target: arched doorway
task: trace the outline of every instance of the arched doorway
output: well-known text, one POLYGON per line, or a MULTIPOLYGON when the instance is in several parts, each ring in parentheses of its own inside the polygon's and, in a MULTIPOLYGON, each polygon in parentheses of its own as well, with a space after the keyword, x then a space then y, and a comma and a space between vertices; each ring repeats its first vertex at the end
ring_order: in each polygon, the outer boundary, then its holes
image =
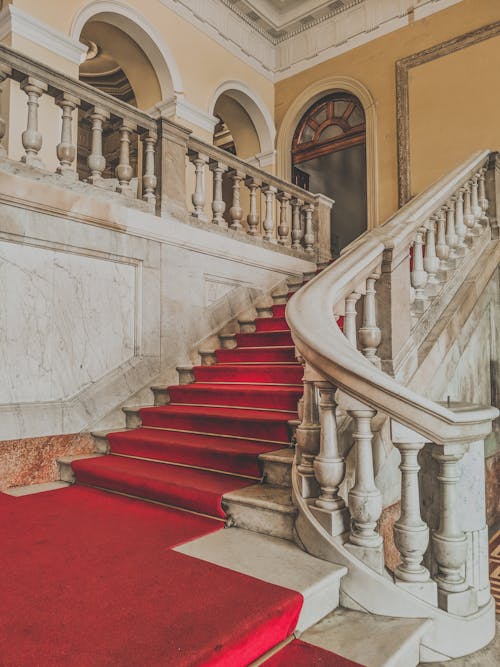
POLYGON ((333 256, 337 256, 342 249, 367 229, 367 177, 366 154, 366 124, 363 106, 357 97, 348 92, 334 92, 322 97, 309 107, 302 117, 296 129, 292 143, 292 179, 294 183, 312 192, 323 193, 336 201, 332 211, 331 234, 332 244, 331 251, 333 256))

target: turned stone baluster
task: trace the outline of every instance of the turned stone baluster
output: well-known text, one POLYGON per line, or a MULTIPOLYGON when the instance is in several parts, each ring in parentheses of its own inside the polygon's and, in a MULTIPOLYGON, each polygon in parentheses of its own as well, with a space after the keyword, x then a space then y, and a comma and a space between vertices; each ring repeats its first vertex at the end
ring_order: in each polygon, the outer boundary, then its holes
POLYGON ((3 139, 5 135, 6 131, 6 122, 3 116, 3 110, 2 99, 3 87, 2 85, 5 80, 11 76, 12 72, 11 68, 4 64, 0 64, 0 157, 6 156, 7 152, 3 144, 3 139))
POLYGON ((211 208, 212 206, 212 223, 225 229, 229 226, 223 216, 226 206, 225 202, 223 199, 222 183, 223 175, 228 169, 227 165, 219 161, 215 160, 210 162, 209 168, 213 174, 213 198, 211 208))
POLYGON ((264 233, 263 238, 268 241, 275 242, 274 234, 275 226, 275 196, 277 192, 277 187, 266 185, 261 189, 265 196, 266 203, 265 216, 263 226, 264 233))
POLYGON ((460 463, 468 445, 461 444, 433 445, 432 455, 439 465, 437 480, 439 484, 439 498, 440 508, 438 529, 432 532, 432 545, 433 553, 437 566, 437 573, 435 577, 438 588, 438 606, 448 612, 464 615, 472 614, 477 608, 477 599, 476 592, 468 586, 464 572, 464 567, 467 555, 467 538, 461 527, 460 506, 457 485, 461 477, 460 463))
POLYGON ((106 162, 103 153, 102 137, 103 133, 103 122, 109 119, 110 115, 107 111, 99 107, 94 107, 90 115, 92 125, 91 134, 92 132, 91 152, 88 157, 87 162, 90 171, 89 182, 95 185, 101 184, 103 180, 102 173, 106 166, 106 162))
POLYGON ((480 220, 482 216, 482 209, 479 203, 478 196, 479 178, 479 174, 475 174, 471 182, 471 205, 472 213, 474 216, 475 223, 474 227, 472 231, 475 236, 479 236, 482 231, 482 227, 480 223, 480 220))
POLYGON ((347 413, 354 419, 355 430, 353 434, 355 450, 355 483, 348 495, 348 502, 351 518, 351 529, 348 542, 345 546, 374 570, 382 573, 384 566, 383 541, 377 529, 377 524, 382 511, 382 500, 380 492, 375 485, 372 446, 373 435, 371 425, 372 418, 376 415, 376 411, 358 402, 355 408, 347 409, 347 413))
POLYGON ((240 193, 241 183, 245 176, 243 172, 236 170, 234 170, 231 175, 233 183, 232 188, 232 205, 229 212, 231 222, 230 227, 233 230, 238 231, 242 229, 241 220, 242 222, 242 210, 240 200, 240 193))
POLYGON ((310 204, 306 204, 302 210, 304 214, 304 242, 305 252, 309 254, 314 254, 314 235, 312 219, 312 215, 314 211, 314 205, 310 204))
POLYGON ((357 315, 356 308, 356 304, 362 295, 353 291, 345 300, 344 332, 344 334, 354 348, 357 348, 357 336, 356 319, 357 315))
POLYGON ((115 173, 119 183, 117 191, 127 196, 133 196, 130 182, 133 176, 133 169, 130 163, 130 137, 131 133, 136 131, 136 125, 129 121, 124 119, 119 129, 120 135, 120 142, 119 163, 115 169, 115 173))
POLYGON ((366 359, 376 366, 380 368, 380 360, 376 353, 381 341, 381 330, 377 325, 376 298, 375 284, 380 274, 374 273, 369 276, 366 281, 366 290, 363 302, 363 319, 362 326, 358 332, 360 347, 366 359))
POLYGON ((464 187, 464 222, 466 226, 467 230, 466 235, 466 242, 469 246, 472 244, 474 235, 473 228, 474 230, 475 222, 474 215, 472 211, 471 200, 471 186, 469 181, 464 187))
POLYGON ((292 248, 297 249, 301 249, 301 243, 304 233, 301 223, 301 209, 304 204, 303 200, 296 198, 291 199, 292 211, 292 229, 291 233, 292 243, 292 248))
POLYGON ((440 261, 439 268, 439 278, 441 282, 446 282, 448 275, 449 268, 447 260, 449 256, 450 250, 446 243, 445 232, 445 223, 446 219, 444 209, 441 208, 439 212, 436 216, 437 224, 437 230, 436 253, 440 261))
POLYGON ((155 148, 157 141, 157 135, 156 131, 148 130, 143 137, 144 155, 143 193, 142 197, 153 209, 156 203, 156 197, 155 192, 157 184, 157 178, 155 174, 155 148))
POLYGON ((280 221, 278 227, 278 243, 281 245, 288 245, 288 237, 290 230, 288 219, 288 205, 291 198, 291 195, 285 192, 279 192, 278 197, 277 197, 280 203, 280 221))
POLYGON ((296 442, 300 458, 300 463, 297 467, 299 484, 303 498, 316 497, 320 491, 314 473, 314 458, 318 454, 320 446, 320 429, 317 393, 314 381, 314 375, 307 363, 304 370, 303 385, 304 391, 302 403, 302 420, 296 431, 296 442))
POLYGON ((38 130, 38 119, 39 99, 48 89, 48 85, 32 77, 28 77, 21 82, 20 87, 26 94, 28 99, 27 103, 28 109, 27 124, 27 128, 22 134, 22 143, 25 150, 25 154, 20 160, 28 165, 40 168, 44 167, 43 163, 38 156, 38 154, 42 146, 42 135, 38 130))
POLYGON ((414 313, 419 314, 424 312, 428 305, 428 300, 425 294, 425 287, 427 283, 427 274, 424 268, 423 259, 423 235, 425 232, 425 228, 420 228, 417 232, 414 244, 413 263, 413 269, 411 273, 411 284, 415 291, 415 296, 412 308, 414 313))
POLYGON ((453 196, 448 201, 446 207, 446 242, 450 250, 448 261, 448 265, 452 268, 456 268, 458 256, 457 257, 456 247, 458 243, 458 239, 455 230, 455 197, 453 196))
POLYGON ((488 226, 489 222, 489 219, 486 213, 489 207, 489 203, 486 195, 485 184, 485 180, 486 168, 483 167, 479 173, 479 179, 478 202, 482 212, 480 219, 480 223, 484 226, 488 226))
POLYGON ((258 234, 259 217, 257 207, 257 191, 262 185, 261 181, 252 177, 248 177, 245 182, 250 191, 249 196, 249 212, 247 216, 248 234, 254 236, 258 234))
POLYGON ((320 487, 320 495, 311 506, 311 511, 314 515, 331 535, 340 535, 348 529, 348 512, 343 499, 339 496, 338 492, 345 475, 345 462, 339 451, 337 431, 335 392, 335 387, 328 382, 319 381, 315 383, 320 395, 319 408, 321 431, 319 452, 314 461, 314 470, 316 479, 320 487))
POLYGON ((426 250, 423 265, 428 277, 426 289, 426 295, 432 297, 436 296, 440 282, 438 276, 440 261, 436 254, 435 229, 436 221, 431 217, 426 226, 426 250))
POLYGON ((455 229, 457 238, 456 253, 458 257, 464 257, 467 250, 465 239, 467 229, 464 223, 464 189, 460 188, 456 197, 455 220, 455 229))
POLYGON ((192 215, 202 221, 206 221, 206 216, 204 211, 205 203, 205 165, 210 161, 206 154, 195 152, 190 155, 190 161, 194 164, 195 170, 195 189, 192 197, 192 201, 194 208, 192 215))
POLYGON ((399 467, 401 471, 401 513, 394 525, 393 531, 395 544, 401 555, 402 561, 395 569, 394 573, 395 583, 417 596, 432 604, 437 605, 437 587, 435 582, 430 579, 430 572, 421 564, 429 543, 429 530, 427 524, 422 520, 420 511, 419 472, 418 455, 425 445, 425 439, 414 431, 394 421, 391 421, 392 441, 401 454, 401 462, 399 467))
POLYGON ((72 139, 72 133, 73 111, 80 105, 80 100, 72 95, 64 93, 55 99, 56 104, 61 107, 62 111, 61 142, 57 145, 56 151, 60 164, 56 171, 67 178, 76 179, 77 175, 72 165, 76 156, 76 147, 72 139))

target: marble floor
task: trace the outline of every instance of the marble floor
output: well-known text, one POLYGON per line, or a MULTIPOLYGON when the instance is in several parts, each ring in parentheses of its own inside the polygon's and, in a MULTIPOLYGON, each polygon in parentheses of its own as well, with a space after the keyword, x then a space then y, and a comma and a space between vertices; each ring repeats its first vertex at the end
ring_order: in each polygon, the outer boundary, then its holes
POLYGON ((428 663, 422 664, 418 667, 498 667, 500 664, 500 618, 497 614, 496 631, 495 640, 482 650, 468 656, 445 662, 428 663))

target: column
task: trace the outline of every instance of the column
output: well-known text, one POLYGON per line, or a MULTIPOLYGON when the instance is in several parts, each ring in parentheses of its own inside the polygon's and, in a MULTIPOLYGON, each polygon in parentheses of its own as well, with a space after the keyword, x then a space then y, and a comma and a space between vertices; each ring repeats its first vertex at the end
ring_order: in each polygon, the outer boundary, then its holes
POLYGON ((266 205, 265 218, 263 224, 264 233, 263 238, 268 241, 275 242, 274 234, 275 224, 275 209, 274 211, 275 196, 277 192, 277 187, 266 185, 262 188, 266 201, 266 205))
POLYGON ((28 115, 27 116, 27 128, 22 134, 22 143, 25 150, 25 154, 20 160, 28 165, 40 168, 45 168, 38 155, 42 145, 42 135, 38 130, 38 119, 39 99, 44 92, 47 92, 48 88, 47 84, 32 77, 28 77, 21 82, 20 86, 27 96, 28 115))
POLYGON ((304 234, 301 223, 301 209, 304 204, 303 200, 294 197, 291 201, 292 209, 292 229, 291 233, 292 243, 292 248, 297 249, 301 249, 301 242, 304 234))
POLYGON ((248 227, 247 232, 249 235, 254 236, 258 234, 258 230, 259 218, 257 204, 257 190, 262 186, 262 182, 258 179, 251 177, 246 179, 245 183, 249 189, 249 212, 247 216, 247 223, 248 227))
POLYGON ((237 170, 234 170, 231 175, 233 183, 232 190, 232 205, 229 212, 231 221, 230 228, 233 230, 238 231, 242 229, 241 220, 242 222, 242 210, 240 202, 240 192, 241 182, 244 178, 245 174, 237 170))
POLYGON ((380 360, 376 353, 381 341, 381 333, 380 329, 377 325, 376 306, 375 295, 376 297, 375 284, 380 274, 371 274, 366 281, 366 291, 363 302, 363 323, 358 333, 361 349, 366 359, 380 369, 380 360))
POLYGON ((288 237, 290 230, 288 219, 288 204, 291 198, 291 195, 285 192, 279 192, 278 197, 280 204, 280 221, 278 227, 278 243, 281 245, 288 245, 288 237))
POLYGON ((157 141, 157 134, 154 130, 149 130, 143 135, 144 157, 143 192, 142 197, 151 207, 154 210, 156 203, 156 197, 155 192, 157 185, 157 178, 155 174, 155 149, 157 141))
POLYGON ((107 165, 103 154, 102 138, 103 130, 103 122, 109 119, 110 115, 105 109, 98 107, 94 107, 90 114, 92 126, 91 132, 92 136, 91 152, 88 157, 87 161, 90 172, 88 182, 97 185, 101 185, 103 180, 102 173, 107 165))
POLYGON ((60 163, 56 171, 66 178, 73 179, 77 179, 77 174, 73 166, 76 155, 76 146, 73 142, 72 137, 73 111, 81 104, 79 99, 67 93, 63 93, 55 99, 56 104, 62 108, 61 140, 56 149, 57 156, 60 163))
POLYGON ((212 223, 224 229, 228 229, 228 225, 223 215, 225 211, 226 205, 223 199, 222 188, 222 183, 223 175, 228 169, 227 165, 217 160, 212 160, 209 167, 213 175, 213 189, 212 212, 213 212, 212 223))

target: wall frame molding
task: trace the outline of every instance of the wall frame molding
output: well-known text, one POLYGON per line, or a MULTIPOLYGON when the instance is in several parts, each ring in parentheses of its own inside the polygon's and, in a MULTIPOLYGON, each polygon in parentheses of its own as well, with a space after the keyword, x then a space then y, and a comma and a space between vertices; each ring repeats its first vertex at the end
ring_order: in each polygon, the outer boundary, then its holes
POLYGON ((395 69, 396 85, 396 112, 397 134, 398 186, 398 192, 399 208, 412 199, 411 186, 410 120, 409 97, 409 70, 432 61, 459 51, 500 35, 500 20, 472 31, 458 36, 396 61, 395 69))

